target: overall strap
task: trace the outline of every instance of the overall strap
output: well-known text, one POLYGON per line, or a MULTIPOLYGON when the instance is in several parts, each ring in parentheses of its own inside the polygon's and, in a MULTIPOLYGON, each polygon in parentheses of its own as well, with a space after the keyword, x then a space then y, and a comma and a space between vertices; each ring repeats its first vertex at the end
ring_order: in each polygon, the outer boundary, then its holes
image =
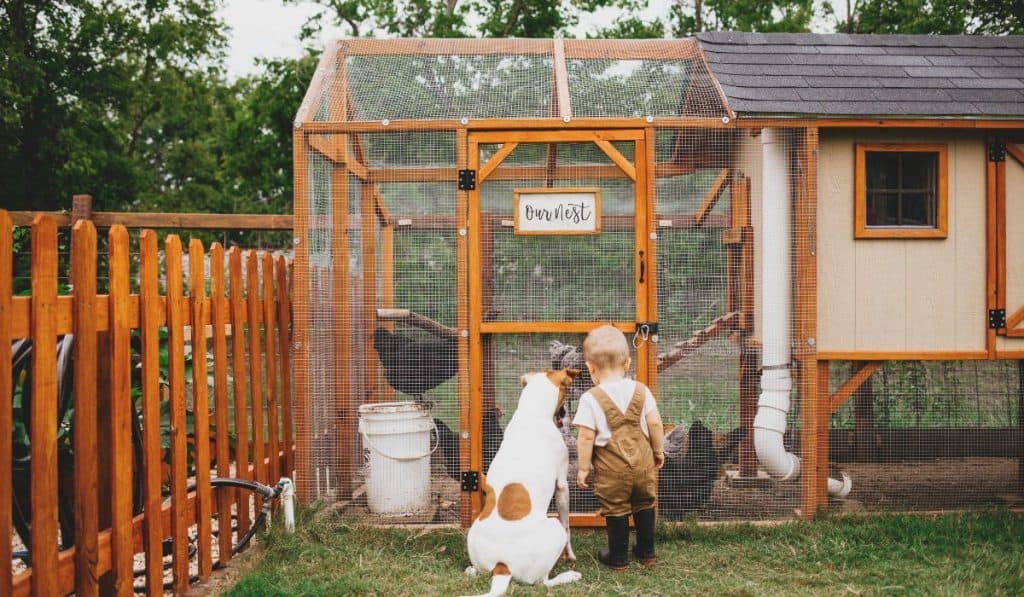
POLYGON ((643 408, 646 396, 646 386, 637 380, 633 395, 625 412, 627 417, 634 420, 639 421, 643 412, 643 408))
POLYGON ((628 409, 626 413, 622 412, 607 393, 601 387, 596 386, 589 391, 595 398, 602 409, 609 427, 613 432, 621 426, 639 421, 639 414, 631 414, 632 408, 628 409))

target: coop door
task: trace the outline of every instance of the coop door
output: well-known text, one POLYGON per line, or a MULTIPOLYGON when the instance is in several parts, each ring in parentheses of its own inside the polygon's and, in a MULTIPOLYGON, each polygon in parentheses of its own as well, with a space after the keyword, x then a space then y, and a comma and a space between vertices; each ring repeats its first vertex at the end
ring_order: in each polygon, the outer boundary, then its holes
POLYGON ((997 348, 1001 351, 1019 351, 1024 349, 1024 143, 1007 141, 1005 145, 1006 149, 1004 161, 996 162, 996 185, 997 235, 997 307, 1005 310, 1006 326, 997 332, 1004 337, 997 339, 997 348))
MULTIPOLYGON (((485 132, 469 134, 468 163, 471 174, 463 173, 462 185, 469 188, 470 389, 471 395, 472 447, 473 470, 486 471, 501 440, 501 431, 513 414, 521 388, 519 380, 523 373, 567 366, 583 367, 580 348, 584 333, 599 325, 610 322, 632 338, 639 325, 654 319, 648 298, 654 283, 649 232, 646 151, 643 131, 569 131, 485 132)), ((633 375, 651 384, 648 366, 654 351, 643 333, 636 337, 633 375)), ((572 499, 575 524, 596 523, 594 496, 574 490, 572 499)), ((567 402, 570 417, 588 383, 581 380, 570 391, 567 402)))

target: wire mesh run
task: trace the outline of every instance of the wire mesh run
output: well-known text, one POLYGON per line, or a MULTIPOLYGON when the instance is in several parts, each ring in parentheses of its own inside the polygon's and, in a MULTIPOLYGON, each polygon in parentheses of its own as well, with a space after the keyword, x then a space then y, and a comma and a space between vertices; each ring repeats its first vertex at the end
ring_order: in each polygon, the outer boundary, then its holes
MULTIPOLYGON (((632 375, 652 387, 667 428, 667 463, 659 478, 660 512, 665 519, 754 520, 794 518, 823 510, 926 510, 994 505, 1018 490, 1021 373, 1014 363, 823 361, 815 349, 820 324, 846 316, 836 304, 822 303, 820 285, 837 283, 818 258, 835 239, 819 231, 837 208, 823 199, 817 172, 839 160, 820 151, 816 129, 749 129, 720 122, 729 113, 695 46, 678 41, 622 43, 544 40, 347 40, 329 50, 297 120, 296 149, 297 294, 296 307, 299 489, 305 500, 321 499, 348 513, 379 522, 471 523, 480 503, 470 473, 486 473, 518 401, 520 376, 531 371, 583 366, 580 346, 588 328, 611 321, 633 341, 632 375), (593 230, 535 234, 519 221, 524 195, 583 195, 601 222, 593 230), (406 402, 415 420, 394 445, 368 431, 367 414, 406 402), (608 128, 556 127, 560 115, 608 119, 608 128), (475 170, 475 183, 459 185, 465 170, 475 170), (620 119, 652 116, 630 129, 620 119), (382 507, 385 498, 405 501, 402 508, 382 507), (525 121, 539 118, 552 119, 551 127, 525 121)), ((571 390, 561 428, 575 468, 575 433, 568 424, 589 381, 584 376, 571 390)), ((573 489, 570 507, 578 524, 599 524, 593 494, 573 489)))

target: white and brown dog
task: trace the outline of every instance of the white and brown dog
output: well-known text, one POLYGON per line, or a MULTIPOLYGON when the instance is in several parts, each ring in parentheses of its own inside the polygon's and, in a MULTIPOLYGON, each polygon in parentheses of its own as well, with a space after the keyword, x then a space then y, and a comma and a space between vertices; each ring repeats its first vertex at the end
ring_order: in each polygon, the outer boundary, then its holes
POLYGON ((481 512, 468 531, 467 542, 471 565, 465 572, 472 576, 479 572, 491 572, 490 596, 505 594, 512 579, 528 584, 542 583, 549 587, 580 580, 581 573, 567 570, 553 578, 548 576, 561 555, 575 561, 569 537, 569 519, 568 452, 554 419, 563 406, 566 391, 580 371, 573 369, 524 374, 522 381, 524 385, 516 410, 504 432, 504 439, 486 474, 480 481, 485 500, 481 512), (548 518, 547 509, 554 493, 559 519, 548 518))

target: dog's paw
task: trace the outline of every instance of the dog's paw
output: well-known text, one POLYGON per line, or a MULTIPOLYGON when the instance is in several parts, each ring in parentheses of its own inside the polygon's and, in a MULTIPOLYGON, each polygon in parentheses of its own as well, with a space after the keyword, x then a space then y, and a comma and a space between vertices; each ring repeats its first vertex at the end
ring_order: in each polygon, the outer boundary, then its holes
POLYGON ((566 545, 561 555, 561 559, 564 561, 575 561, 576 557, 570 545, 566 545))
POLYGON ((560 575, 567 579, 566 582, 576 582, 582 579, 582 575, 579 571, 573 570, 568 571, 564 572, 560 575))
POLYGON ((478 573, 477 569, 473 566, 469 566, 465 569, 465 573, 466 575, 471 577, 475 577, 478 573))

